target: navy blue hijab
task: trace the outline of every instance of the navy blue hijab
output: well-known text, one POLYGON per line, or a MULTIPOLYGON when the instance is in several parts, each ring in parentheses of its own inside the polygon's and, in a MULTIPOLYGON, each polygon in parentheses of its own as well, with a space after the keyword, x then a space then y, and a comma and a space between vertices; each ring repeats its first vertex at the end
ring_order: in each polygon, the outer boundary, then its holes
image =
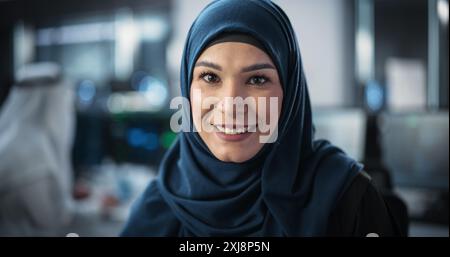
POLYGON ((261 44, 276 66, 283 88, 282 110, 278 126, 278 137, 275 143, 265 145, 255 157, 243 163, 231 163, 223 162, 214 157, 196 132, 182 132, 163 160, 159 172, 158 179, 152 182, 134 205, 128 222, 122 232, 122 236, 321 236, 325 235, 330 214, 340 196, 361 169, 360 165, 345 155, 342 151, 325 141, 314 141, 311 108, 299 48, 293 28, 285 13, 275 4, 267 0, 218 0, 211 3, 203 10, 194 22, 188 34, 181 63, 181 94, 189 99, 193 69, 197 59, 209 44, 222 35, 232 33, 245 34, 255 39, 261 44))

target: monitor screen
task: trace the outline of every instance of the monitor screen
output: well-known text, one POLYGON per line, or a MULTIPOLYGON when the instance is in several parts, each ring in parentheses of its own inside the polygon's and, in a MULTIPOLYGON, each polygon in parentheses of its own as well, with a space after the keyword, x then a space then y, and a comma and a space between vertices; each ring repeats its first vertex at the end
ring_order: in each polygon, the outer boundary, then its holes
POLYGON ((315 110, 313 114, 313 120, 316 131, 315 134, 315 139, 326 139, 343 150, 347 154, 358 161, 362 161, 364 156, 364 149, 366 126, 366 116, 363 110, 357 109, 350 109, 330 110, 315 110))
POLYGON ((439 112, 435 113, 382 114, 379 118, 379 127, 381 135, 382 160, 384 164, 390 171, 396 185, 403 186, 448 189, 449 179, 449 119, 448 112, 439 112))

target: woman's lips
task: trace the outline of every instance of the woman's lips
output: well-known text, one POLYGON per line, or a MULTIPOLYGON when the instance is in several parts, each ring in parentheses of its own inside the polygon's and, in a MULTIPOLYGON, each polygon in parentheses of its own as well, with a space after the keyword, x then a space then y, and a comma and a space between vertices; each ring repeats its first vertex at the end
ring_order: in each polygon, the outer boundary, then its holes
POLYGON ((241 141, 249 137, 252 133, 253 132, 247 132, 239 134, 228 134, 221 132, 215 132, 215 133, 219 138, 223 140, 228 141, 234 142, 241 141))
POLYGON ((241 141, 249 137, 252 133, 256 131, 256 125, 252 126, 244 125, 246 126, 226 125, 213 125, 216 129, 216 130, 215 134, 222 140, 234 142, 241 141))

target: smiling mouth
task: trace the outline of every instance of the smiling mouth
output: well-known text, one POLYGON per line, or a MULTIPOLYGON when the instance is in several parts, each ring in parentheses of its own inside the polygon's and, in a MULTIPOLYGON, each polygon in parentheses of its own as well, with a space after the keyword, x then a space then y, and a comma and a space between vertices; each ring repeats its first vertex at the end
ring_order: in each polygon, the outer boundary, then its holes
POLYGON ((250 132, 256 132, 256 129, 257 125, 235 126, 237 125, 216 125, 212 124, 218 131, 227 135, 235 135, 244 134, 250 132))

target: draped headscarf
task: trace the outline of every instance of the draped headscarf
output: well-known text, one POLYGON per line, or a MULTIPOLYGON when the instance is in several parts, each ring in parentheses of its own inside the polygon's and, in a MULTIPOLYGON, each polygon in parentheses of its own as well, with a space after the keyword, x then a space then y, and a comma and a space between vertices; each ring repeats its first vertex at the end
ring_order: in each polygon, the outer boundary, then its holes
POLYGON ((253 38, 261 44, 276 66, 283 89, 282 110, 278 125, 278 137, 275 143, 266 144, 256 156, 243 163, 222 162, 214 156, 196 132, 182 132, 166 154, 160 166, 158 179, 151 183, 132 209, 130 218, 123 231, 122 236, 318 236, 325 235, 330 214, 339 198, 362 167, 343 153, 340 149, 323 140, 315 141, 310 102, 297 39, 289 19, 279 6, 267 0, 217 0, 207 5, 194 22, 188 34, 181 63, 181 91, 183 96, 189 98, 194 65, 201 54, 211 42, 225 34, 244 34, 253 38))

